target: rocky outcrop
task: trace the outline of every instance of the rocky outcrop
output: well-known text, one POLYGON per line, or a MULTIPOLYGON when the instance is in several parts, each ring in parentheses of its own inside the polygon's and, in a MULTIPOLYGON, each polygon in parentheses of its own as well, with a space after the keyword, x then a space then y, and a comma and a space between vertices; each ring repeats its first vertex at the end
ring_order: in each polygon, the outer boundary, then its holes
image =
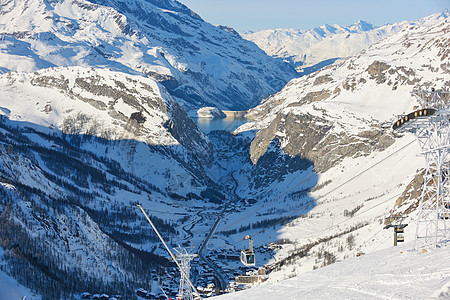
MULTIPOLYGON (((314 165, 314 163, 300 154, 292 155, 281 149, 281 144, 280 139, 276 138, 271 140, 264 153, 260 156, 251 169, 250 176, 251 180, 249 182, 249 188, 257 191, 277 181, 282 182, 285 176, 299 171, 303 171, 314 165)), ((249 152, 252 156, 252 151, 249 152)))
POLYGON ((422 188, 424 183, 424 178, 425 170, 423 170, 418 172, 411 182, 407 185, 404 191, 400 197, 396 200, 395 204, 394 209, 402 214, 409 215, 410 213, 418 208, 422 192, 422 188))
POLYGON ((381 84, 385 82, 386 80, 386 75, 383 73, 391 67, 387 64, 388 63, 378 61, 374 61, 367 69, 367 71, 370 75, 370 78, 375 80, 377 84, 381 84))
POLYGON ((316 172, 324 172, 338 163, 347 157, 356 157, 369 155, 373 151, 382 151, 394 143, 394 136, 381 128, 381 126, 374 125, 369 129, 353 135, 343 132, 336 132, 332 123, 326 119, 306 114, 296 114, 290 113, 285 115, 280 114, 272 121, 268 127, 258 131, 250 147, 250 155, 251 159, 254 164, 258 163, 259 159, 265 154, 269 146, 274 139, 278 140, 282 146, 283 151, 291 156, 295 156, 310 160, 314 165, 316 172))
POLYGON ((222 111, 219 109, 215 107, 204 107, 197 110, 197 116, 200 118, 225 118, 226 116, 226 114, 222 111))
POLYGON ((177 103, 173 102, 168 106, 168 112, 170 119, 164 125, 178 142, 195 155, 203 163, 210 165, 213 160, 213 148, 207 137, 200 130, 195 123, 177 103))

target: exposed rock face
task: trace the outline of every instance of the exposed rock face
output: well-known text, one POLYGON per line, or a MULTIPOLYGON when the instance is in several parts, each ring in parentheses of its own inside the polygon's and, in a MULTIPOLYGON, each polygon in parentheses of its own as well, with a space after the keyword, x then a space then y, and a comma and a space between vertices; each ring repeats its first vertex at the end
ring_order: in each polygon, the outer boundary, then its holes
POLYGON ((400 213, 406 215, 410 214, 413 211, 417 209, 420 203, 420 197, 422 193, 423 183, 424 185, 424 180, 425 170, 421 170, 423 171, 418 172, 411 182, 407 185, 404 191, 400 197, 396 200, 395 205, 395 209, 400 213))
POLYGON ((331 93, 327 90, 321 90, 323 91, 311 92, 307 94, 296 104, 294 105, 298 105, 309 104, 309 103, 321 101, 327 99, 331 96, 331 93))
POLYGON ((449 33, 447 16, 425 19, 422 26, 411 27, 411 32, 404 31, 372 46, 358 55, 340 63, 328 67, 310 75, 291 80, 280 92, 264 100, 260 105, 249 111, 247 117, 253 121, 240 127, 237 132, 248 130, 258 130, 251 146, 251 159, 254 164, 265 154, 272 140, 277 140, 284 152, 292 156, 297 156, 313 161, 316 172, 325 172, 346 158, 355 158, 368 155, 375 151, 383 151, 394 143, 396 136, 388 129, 394 115, 414 110, 415 100, 411 101, 410 92, 419 86, 429 90, 432 86, 444 90, 450 86, 450 82, 444 78, 448 71, 446 67, 440 69, 441 59, 436 53, 446 55, 445 42, 449 33), (431 62, 430 66, 423 64, 424 57, 431 62))
POLYGON ((314 85, 318 85, 323 84, 329 82, 333 80, 331 76, 329 75, 323 75, 325 76, 320 76, 315 79, 314 81, 314 85))
POLYGON ((197 116, 200 118, 224 118, 227 116, 221 110, 215 107, 202 107, 204 108, 200 108, 197 112, 197 116))
MULTIPOLYGON (((277 139, 271 141, 263 155, 258 158, 251 170, 251 180, 249 184, 249 188, 255 190, 259 190, 277 181, 281 183, 286 175, 300 171, 304 171, 315 164, 303 156, 299 153, 295 154, 285 153, 280 147, 281 142, 277 139)), ((252 151, 250 151, 250 155, 252 155, 252 151)))
POLYGON ((316 117, 308 114, 297 115, 297 114, 290 113, 286 115, 279 114, 269 126, 257 132, 256 136, 252 143, 250 152, 251 158, 253 163, 257 163, 260 158, 267 150, 272 140, 275 139, 279 140, 283 150, 291 156, 297 156, 312 161, 317 172, 324 172, 338 163, 347 157, 356 157, 370 154, 373 151, 381 151, 393 144, 394 138, 391 134, 376 126, 369 130, 361 132, 355 135, 349 135, 345 133, 334 133, 332 123, 323 118, 316 117))
POLYGON ((389 65, 383 62, 375 61, 367 68, 367 72, 370 74, 370 78, 376 80, 377 84, 381 84, 385 82, 386 81, 386 77, 384 73, 382 73, 390 68, 390 66, 389 65))

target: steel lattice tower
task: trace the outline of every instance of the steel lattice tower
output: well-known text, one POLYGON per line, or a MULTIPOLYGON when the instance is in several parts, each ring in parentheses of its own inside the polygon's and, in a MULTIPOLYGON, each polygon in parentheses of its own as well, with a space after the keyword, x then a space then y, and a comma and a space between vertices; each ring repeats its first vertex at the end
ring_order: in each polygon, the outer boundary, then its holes
POLYGON ((180 267, 182 271, 180 270, 181 277, 180 278, 180 283, 179 288, 178 299, 187 300, 193 300, 194 298, 193 291, 189 283, 190 279, 190 261, 197 255, 188 253, 184 248, 179 247, 179 248, 174 250, 177 252, 176 256, 179 261, 180 267))
POLYGON ((188 254, 186 250, 180 247, 177 251, 178 255, 181 260, 179 263, 179 259, 175 256, 173 254, 169 247, 143 208, 139 203, 138 206, 152 227, 164 246, 167 250, 175 263, 179 267, 181 275, 180 282, 179 296, 178 299, 186 300, 186 299, 190 300, 194 299, 194 292, 196 299, 201 299, 200 295, 195 287, 192 283, 189 278, 190 274, 190 261, 197 255, 192 254, 188 254))
POLYGON ((403 116, 394 124, 393 128, 398 130, 412 132, 418 140, 422 149, 426 162, 426 167, 420 202, 415 238, 415 243, 420 240, 425 244, 433 244, 436 246, 450 238, 450 210, 449 177, 450 157, 449 153, 450 149, 450 105, 449 92, 437 91, 432 90, 431 92, 417 91, 412 92, 413 96, 417 97, 422 108, 412 113, 403 116))

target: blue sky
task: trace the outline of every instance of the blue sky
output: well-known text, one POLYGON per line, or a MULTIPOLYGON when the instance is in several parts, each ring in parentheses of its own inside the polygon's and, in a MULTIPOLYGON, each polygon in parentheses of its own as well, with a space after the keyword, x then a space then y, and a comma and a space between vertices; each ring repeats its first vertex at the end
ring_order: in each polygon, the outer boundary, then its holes
POLYGON ((326 24, 350 25, 359 20, 363 20, 377 26, 389 23, 395 23, 405 20, 414 21, 434 13, 439 13, 450 6, 450 0, 178 0, 200 15, 205 21, 215 24, 226 25, 234 28, 239 31, 281 28, 311 29, 326 24))

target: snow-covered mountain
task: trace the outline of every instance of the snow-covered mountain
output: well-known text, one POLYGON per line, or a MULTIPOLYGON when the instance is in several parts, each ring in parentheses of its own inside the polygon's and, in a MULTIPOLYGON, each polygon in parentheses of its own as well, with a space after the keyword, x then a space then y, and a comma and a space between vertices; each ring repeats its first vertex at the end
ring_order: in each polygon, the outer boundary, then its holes
MULTIPOLYGON (((282 67, 228 28, 208 25, 178 2, 169 0, 135 1, 22 1, 1 1, 1 62, 5 72, 0 78, 0 277, 21 287, 8 293, 36 293, 47 299, 80 297, 81 292, 118 294, 127 299, 132 299, 136 289, 176 291, 178 276, 163 248, 136 207, 140 202, 171 246, 189 246, 202 254, 192 262, 195 285, 206 285, 214 275, 216 283, 233 279, 236 272, 245 273, 236 257, 246 246, 242 236, 253 235, 258 266, 269 265, 269 282, 278 281, 355 255, 359 251, 370 252, 391 246, 392 232, 383 231, 383 219, 387 212, 412 212, 407 221, 415 219, 415 199, 409 191, 416 190, 423 163, 419 147, 410 135, 397 135, 390 131, 392 116, 413 110, 416 104, 408 93, 414 88, 449 88, 449 19, 432 16, 421 23, 408 27, 351 58, 310 75, 292 80, 278 93, 267 98, 247 115, 253 120, 233 133, 213 132, 206 137, 188 116, 178 101, 190 105, 206 103, 221 107, 243 107, 243 102, 228 102, 215 97, 225 91, 228 98, 239 99, 254 89, 258 93, 275 89, 269 78, 287 76, 282 67), (239 91, 240 95, 222 89, 226 84, 239 91), (211 102, 198 99, 210 96, 211 102)), ((411 239, 412 233, 408 228, 405 239, 411 239)))
POLYGON ((414 236, 417 202, 420 189, 420 180, 425 163, 419 146, 412 135, 392 133, 392 124, 398 115, 414 111, 419 103, 410 93, 414 89, 432 90, 450 90, 450 62, 449 58, 450 18, 432 16, 375 44, 353 57, 309 75, 294 79, 280 92, 264 100, 262 104, 249 111, 247 117, 253 120, 237 129, 235 133, 254 134, 250 147, 250 159, 256 164, 275 148, 282 153, 308 161, 312 167, 289 183, 283 175, 284 181, 255 190, 257 202, 250 210, 239 215, 230 215, 224 222, 233 244, 246 245, 238 240, 239 232, 249 233, 254 237, 259 256, 272 271, 268 281, 279 281, 333 262, 355 256, 359 251, 368 252, 392 246, 392 232, 383 229, 385 217, 390 213, 407 215, 406 223, 412 224, 406 231, 406 240, 411 240, 414 236), (282 221, 288 223, 282 230, 253 226, 266 215, 286 216, 282 221), (281 249, 267 259, 267 247, 262 244, 268 241, 282 243, 281 249), (294 195, 298 196, 295 202, 287 202, 294 195))
MULTIPOLYGON (((448 87, 448 29, 449 18, 436 18, 432 16, 424 22, 404 30, 376 44, 345 61, 304 77, 292 80, 278 93, 264 100, 262 104, 250 111, 247 116, 255 121, 242 125, 239 131, 259 129, 257 136, 253 142, 256 143, 263 132, 272 136, 263 138, 266 146, 275 137, 280 139, 283 148, 291 155, 298 154, 314 160, 317 167, 325 170, 334 165, 334 161, 321 161, 330 158, 330 149, 315 146, 320 141, 325 146, 335 147, 341 144, 346 144, 350 147, 357 146, 348 140, 342 140, 342 136, 363 133, 371 140, 377 137, 377 147, 389 146, 379 140, 387 133, 381 125, 389 123, 393 117, 413 108, 409 92, 416 88, 429 89, 433 87, 437 89, 448 87), (307 131, 302 134, 314 134, 307 138, 295 139, 284 135, 301 128, 307 131), (294 123, 292 128, 286 128, 294 119, 301 123, 316 123, 318 128, 299 127, 294 123), (336 144, 333 140, 337 135, 340 141, 336 144), (293 145, 293 143, 307 143, 300 145, 293 145), (279 124, 272 128, 275 123, 279 124)), ((251 158, 257 162, 259 152, 255 149, 251 158)), ((350 151, 353 155, 358 151, 350 151)), ((339 158, 341 154, 334 156, 339 158)))
POLYGON ((264 97, 278 90, 289 80, 296 76, 295 70, 283 62, 269 57, 255 45, 228 31, 204 22, 199 16, 178 1, 144 0, 122 0, 112 1, 90 0, 67 0, 55 1, 33 0, 21 0, 19 1, 2 1, 0 8, 0 71, 5 72, 12 71, 29 72, 59 66, 80 66, 112 69, 117 71, 151 77, 162 83, 172 95, 176 97, 188 107, 214 106, 225 109, 246 109, 257 104, 264 97))
POLYGON ((213 212, 222 190, 207 175, 204 168, 212 163, 212 147, 208 139, 160 84, 149 78, 101 69, 70 67, 41 70, 31 73, 8 73, 0 76, 1 96, 0 152, 1 234, 1 247, 6 250, 2 256, 6 263, 2 270, 15 277, 21 283, 46 298, 66 298, 73 293, 88 291, 115 293, 130 297, 138 287, 151 288, 152 282, 157 280, 157 274, 143 270, 156 269, 169 266, 163 251, 157 249, 157 238, 149 231, 143 218, 136 210, 135 203, 141 203, 145 209, 153 208, 150 215, 167 238, 177 233, 177 241, 199 243, 180 227, 201 211, 213 212), (188 207, 175 203, 190 200, 188 207))
MULTIPOLYGON (((389 24, 376 27, 371 24, 361 20, 351 26, 331 25, 327 24, 310 30, 290 29, 272 29, 253 32, 251 31, 242 33, 243 37, 255 43, 268 54, 274 57, 280 58, 294 65, 301 74, 308 74, 334 62, 338 59, 346 58, 355 55, 375 43, 406 28, 421 24, 430 20, 430 18, 425 18, 415 22, 410 22, 406 21, 394 24, 389 24)), ((433 19, 440 19, 448 17, 450 12, 446 10, 441 14, 437 14, 430 17, 433 19)))

